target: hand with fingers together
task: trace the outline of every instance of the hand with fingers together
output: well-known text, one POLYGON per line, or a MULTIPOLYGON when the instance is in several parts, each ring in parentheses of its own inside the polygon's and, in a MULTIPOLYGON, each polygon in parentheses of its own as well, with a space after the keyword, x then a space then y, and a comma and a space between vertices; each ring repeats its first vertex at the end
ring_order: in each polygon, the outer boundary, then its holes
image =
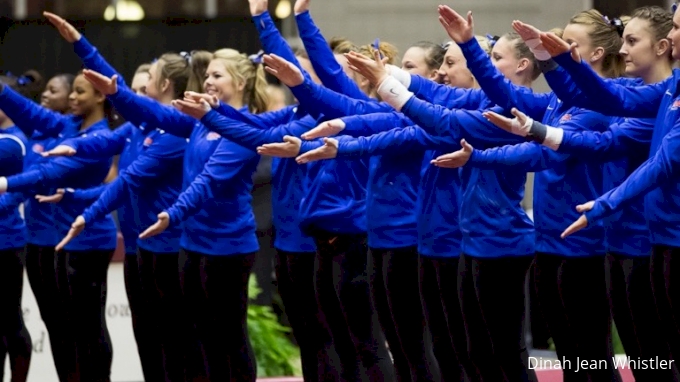
POLYGON ((294 9, 294 13, 297 15, 305 12, 308 11, 309 7, 310 0, 298 0, 295 2, 294 9))
POLYGON ((463 17, 451 8, 441 4, 438 8, 439 20, 449 36, 453 41, 459 44, 467 42, 474 38, 474 27, 472 13, 470 10, 467 14, 467 18, 463 17))
POLYGON ((561 238, 563 239, 573 234, 582 229, 587 227, 588 223, 588 219, 584 213, 593 209, 595 201, 589 201, 589 202, 576 206, 576 211, 583 214, 573 223, 561 234, 561 238))
POLYGON ((388 58, 381 58, 381 54, 379 50, 374 50, 374 57, 370 58, 356 52, 350 52, 344 55, 348 61, 350 69, 364 76, 370 83, 376 87, 379 87, 382 82, 389 76, 389 74, 385 66, 386 62, 388 62, 388 58))
POLYGON ((197 103, 192 100, 187 100, 185 97, 185 100, 172 100, 171 105, 181 112, 195 118, 199 120, 203 118, 206 114, 212 110, 211 105, 204 99, 200 99, 197 103))
POLYGON ((343 120, 339 118, 323 122, 316 127, 301 135, 301 138, 305 140, 310 140, 320 138, 333 136, 339 134, 345 128, 346 124, 343 120))
POLYGON ((299 164, 305 164, 314 161, 336 158, 338 150, 338 140, 333 138, 323 138, 324 145, 313 150, 307 152, 301 155, 296 158, 296 162, 299 164))
POLYGON ((551 57, 555 57, 565 53, 571 51, 571 55, 572 59, 576 62, 581 62, 581 58, 580 54, 577 49, 579 45, 575 42, 571 44, 571 45, 561 38, 553 33, 548 32, 546 33, 541 33, 540 40, 541 38, 541 44, 550 55, 551 57))
POLYGON ((170 218, 168 213, 164 211, 157 215, 157 222, 152 225, 139 235, 139 239, 144 239, 152 237, 157 235, 165 231, 169 227, 170 223, 170 218))
POLYGON ((249 4, 251 16, 258 16, 262 14, 266 11, 268 10, 268 1, 266 0, 249 0, 249 4))
POLYGON ((56 190, 55 194, 47 196, 45 195, 35 195, 35 199, 40 203, 59 203, 63 198, 65 193, 65 189, 60 188, 56 190))
POLYGON ((265 144, 261 146, 257 147, 257 153, 261 155, 284 158, 292 158, 297 157, 300 151, 301 145, 301 140, 296 137, 287 135, 283 137, 284 142, 280 143, 273 143, 265 144))
POLYGON ((50 23, 56 27, 62 37, 69 43, 73 43, 81 39, 82 35, 69 23, 58 15, 48 12, 43 12, 43 15, 47 18, 50 23))
POLYGON ((432 165, 443 168, 450 168, 455 169, 464 166, 469 160, 473 152, 474 148, 463 139, 462 139, 460 143, 462 147, 461 149, 455 152, 442 155, 436 158, 430 162, 432 165))
POLYGON ((90 82, 97 91, 104 95, 111 95, 117 93, 118 89, 117 83, 118 75, 114 75, 110 78, 103 75, 97 72, 91 70, 85 69, 83 72, 84 77, 90 82))
POLYGON ((542 32, 533 26, 514 19, 512 26, 516 33, 518 33, 522 39, 529 48, 538 61, 548 61, 551 57, 550 53, 543 47, 540 37, 542 32))
POLYGON ((265 64, 265 70, 277 78, 288 87, 295 87, 301 85, 304 81, 304 76, 298 67, 282 58, 274 54, 268 54, 263 56, 263 60, 265 64))
POLYGON ((46 157, 67 156, 72 156, 76 154, 77 152, 74 148, 67 145, 59 145, 54 148, 48 151, 40 153, 42 157, 46 157))
POLYGON ((59 242, 55 248, 55 251, 61 251, 69 242, 80 234, 84 229, 86 225, 86 222, 82 215, 78 215, 76 219, 72 224, 70 229, 65 237, 59 242))
POLYGON ((511 112, 516 118, 511 119, 492 111, 487 111, 483 112, 483 116, 489 121, 500 128, 515 135, 526 137, 530 133, 533 122, 533 119, 529 117, 515 108, 511 108, 511 112))
POLYGON ((184 91, 184 100, 187 101, 200 102, 200 100, 204 100, 213 108, 219 107, 219 100, 216 96, 204 93, 199 93, 191 91, 184 91))

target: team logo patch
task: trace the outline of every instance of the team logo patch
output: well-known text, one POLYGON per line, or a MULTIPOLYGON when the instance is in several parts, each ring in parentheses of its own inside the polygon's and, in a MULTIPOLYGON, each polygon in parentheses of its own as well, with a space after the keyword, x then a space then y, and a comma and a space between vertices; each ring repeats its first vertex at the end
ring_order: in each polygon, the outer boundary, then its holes
POLYGON ((40 144, 34 144, 32 147, 32 151, 36 153, 42 153, 44 150, 44 146, 43 146, 40 144))
POLYGON ((206 139, 210 141, 216 140, 221 138, 221 137, 218 133, 214 132, 211 132, 207 134, 206 139))
POLYGON ((566 114, 561 117, 560 122, 566 122, 571 120, 572 119, 571 114, 566 114))
POLYGON ((146 137, 143 143, 144 146, 150 146, 153 142, 153 141, 150 137, 146 137))

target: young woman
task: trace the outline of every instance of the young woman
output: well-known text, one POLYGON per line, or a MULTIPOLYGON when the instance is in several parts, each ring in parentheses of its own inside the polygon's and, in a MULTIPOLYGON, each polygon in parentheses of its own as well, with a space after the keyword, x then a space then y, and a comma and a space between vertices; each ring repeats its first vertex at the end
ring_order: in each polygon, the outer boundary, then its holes
MULTIPOLYGON (((0 268, 3 292, 0 298, 0 336, 2 340, 0 344, 0 357, 4 365, 6 355, 9 355, 12 374, 12 381, 22 382, 27 380, 32 349, 31 337, 24 323, 21 304, 23 289, 23 273, 24 267, 23 258, 26 241, 26 226, 21 216, 17 204, 2 214, 2 233, 0 237, 0 268)), ((27 149, 28 141, 24 134, 4 112, 0 109, 0 154, 3 165, 2 176, 11 176, 22 172, 27 149)), ((30 78, 24 75, 18 78, 14 77, 0 76, 0 81, 28 98, 34 98, 39 92, 31 92, 31 85, 40 78, 30 78)), ((0 373, 0 379, 4 379, 4 368, 0 373)))
MULTIPOLYGON (((58 243, 59 230, 55 225, 54 206, 41 204, 32 195, 16 194, 7 194, 0 196, 0 208, 8 214, 21 203, 24 202, 24 218, 26 226, 26 269, 29 283, 37 302, 41 317, 45 324, 48 332, 54 361, 60 381, 66 381, 66 359, 68 351, 61 351, 67 334, 64 326, 61 301, 58 293, 54 246, 58 243)), ((49 80, 40 97, 41 106, 59 113, 65 113, 70 110, 68 98, 72 88, 73 74, 59 74, 49 80)), ((39 154, 54 146, 58 138, 58 132, 43 131, 41 124, 32 124, 20 128, 25 129, 25 134, 30 137, 24 162, 24 170, 45 160, 39 154)), ((44 185, 35 188, 36 192, 50 194, 53 190, 44 185)), ((10 348, 10 357, 14 357, 12 348, 10 348)))
MULTIPOLYGON (((125 267, 126 285, 133 315, 133 324, 144 371, 148 378, 156 380, 184 381, 184 354, 186 346, 186 331, 184 320, 175 312, 182 306, 178 270, 179 228, 168 231, 152 240, 136 243, 138 234, 155 220, 158 206, 170 206, 179 195, 182 179, 167 171, 182 164, 186 141, 143 124, 139 128, 131 124, 126 124, 115 130, 66 141, 43 155, 48 156, 62 155, 106 159, 119 154, 119 176, 110 184, 85 191, 60 193, 72 198, 90 195, 87 204, 91 206, 77 217, 66 237, 58 244, 58 248, 65 245, 82 231, 88 223, 117 209, 121 228, 127 241, 125 267), (153 179, 154 188, 149 184, 149 179, 153 179), (175 330, 178 335, 167 335, 175 330)), ((91 44, 72 26, 58 16, 46 13, 49 20, 55 25, 66 40, 74 44, 74 49, 87 67, 112 75, 117 74, 91 44)), ((146 65, 133 79, 132 87, 138 92, 147 85, 150 66, 146 65)), ((185 67, 184 73, 177 75, 187 77, 192 69, 182 57, 178 57, 176 65, 185 67)), ((200 63, 200 52, 193 54, 197 57, 196 66, 200 63)))
MULTIPOLYGON (((106 297, 106 271, 116 245, 116 228, 111 216, 104 216, 97 220, 76 240, 70 242, 58 256, 63 259, 63 274, 65 282, 59 284, 59 292, 65 305, 58 313, 67 316, 67 326, 56 330, 67 330, 62 334, 70 339, 71 346, 62 350, 73 355, 67 368, 69 377, 95 381, 104 381, 110 379, 111 347, 104 312, 106 297)), ((45 131, 58 132, 64 140, 109 129, 105 107, 105 97, 94 89, 81 73, 75 79, 72 93, 69 98, 74 116, 64 116, 43 108, 20 96, 8 87, 4 87, 0 93, 0 106, 12 120, 19 124, 42 124, 45 131)), ((88 188, 100 184, 108 172, 112 161, 74 158, 56 158, 37 165, 22 174, 0 178, 0 192, 23 192, 27 195, 35 195, 35 185, 88 188)), ((70 223, 84 207, 81 202, 69 201, 55 206, 55 223, 64 233, 70 223)))
MULTIPOLYGON (((559 237, 559 229, 572 213, 569 206, 600 194, 602 187, 602 165, 563 155, 556 155, 532 143, 518 145, 483 151, 484 156, 472 156, 467 164, 483 168, 516 167, 521 164, 527 171, 537 171, 534 183, 534 221, 536 225, 536 247, 535 278, 537 294, 559 357, 575 365, 579 359, 599 360, 608 366, 595 369, 562 368, 565 378, 589 378, 599 381, 621 380, 614 366, 611 342, 611 317, 608 307, 606 285, 602 276, 604 272, 604 232, 601 226, 595 226, 566 242, 559 237)), ((537 95, 516 89, 496 71, 477 47, 472 35, 471 14, 465 19, 447 7, 440 7, 442 22, 450 36, 461 45, 473 72, 484 90, 495 103, 508 109, 516 107, 527 111, 533 118, 571 130, 603 130, 609 125, 610 119, 599 114, 564 104, 552 93, 537 95)), ((623 62, 618 55, 621 42, 620 31, 596 10, 582 12, 573 17, 565 28, 563 38, 569 41, 578 41, 584 56, 588 57, 592 66, 600 75, 618 77, 623 69, 623 62)))
MULTIPOLYGON (((651 137, 650 157, 620 185, 592 202, 577 206, 578 212, 587 212, 563 232, 562 236, 566 237, 583 228, 615 213, 633 204, 634 198, 646 194, 644 202, 644 212, 651 235, 652 253, 651 263, 652 285, 657 310, 662 324, 663 336, 669 343, 673 359, 677 361, 679 344, 672 304, 675 295, 667 282, 673 273, 670 258, 678 241, 674 221, 675 212, 672 204, 662 202, 674 196, 676 183, 666 183, 672 171, 674 144, 673 127, 677 116, 673 102, 678 102, 673 90, 678 76, 677 70, 666 80, 650 85, 632 87, 599 78, 586 64, 581 62, 581 56, 573 43, 571 54, 569 43, 542 33, 540 39, 543 47, 553 59, 569 72, 578 89, 568 82, 561 87, 554 87, 561 97, 577 104, 614 115, 633 117, 656 117, 651 137)), ((610 132, 600 135, 605 139, 600 146, 598 137, 586 132, 558 131, 558 136, 544 141, 552 147, 573 152, 579 152, 604 149, 608 146, 640 147, 649 139, 649 128, 613 127, 610 132)), ((675 61, 680 57, 674 45, 680 41, 676 23, 680 23, 680 17, 676 12, 673 17, 673 26, 667 37, 673 47, 671 55, 675 61)), ((664 49, 653 53, 662 55, 664 49)), ((652 79, 653 70, 646 79, 652 79)), ((554 130, 548 129, 551 135, 554 130)), ((619 147, 617 151, 626 149, 619 147)))
MULTIPOLYGON (((606 277, 609 300, 614 319, 627 356, 633 360, 644 359, 668 359, 669 352, 655 304, 649 275, 650 263, 650 253, 649 232, 644 220, 642 200, 638 200, 606 221, 607 236, 606 277)), ((606 159, 617 159, 615 171, 605 174, 605 188, 610 189, 622 183, 628 175, 648 157, 648 151, 653 130, 654 120, 625 118, 605 132, 585 132, 573 134, 580 139, 566 141, 561 145, 549 140, 543 143, 559 152, 588 155, 592 156, 593 152, 606 159)), ((672 14, 659 7, 644 7, 636 10, 624 30, 624 41, 621 52, 626 62, 626 74, 639 78, 646 84, 661 82, 672 74, 671 46, 666 38, 672 27, 672 14)), ((673 368, 647 368, 631 367, 636 380, 674 380, 673 368)), ((531 31, 531 37, 540 38, 540 32, 533 27, 521 25, 531 31)), ((497 122, 506 127, 510 120, 503 118, 497 122)), ((530 125, 524 118, 521 125, 530 125)), ((556 86, 556 92, 561 93, 560 86, 556 86)), ((546 75, 550 83, 550 73, 546 75)), ((661 311, 664 316, 669 312, 661 311)))
MULTIPOLYGON (((439 254, 440 259, 449 259, 446 257, 440 258, 452 249, 444 245, 446 239, 446 244, 452 244, 454 237, 460 237, 460 230, 457 225, 457 219, 454 219, 455 223, 446 217, 457 216, 458 207, 456 202, 453 206, 446 205, 450 209, 443 213, 440 218, 434 219, 433 216, 437 216, 438 209, 434 209, 426 206, 441 206, 441 200, 445 200, 452 199, 452 192, 458 193, 451 186, 455 179, 444 175, 448 174, 458 175, 454 172, 446 171, 439 174, 439 170, 429 165, 429 157, 428 159, 428 166, 425 170, 421 183, 422 190, 418 194, 422 196, 424 200, 419 200, 419 214, 425 218, 418 222, 420 237, 419 250, 423 253, 430 253, 439 254), (434 169, 435 171, 427 171, 427 169, 434 169), (431 197, 424 195, 433 195, 431 197)), ((434 269, 431 276, 438 280, 433 284, 437 285, 441 282, 443 288, 440 289, 436 287, 431 290, 423 291, 424 297, 433 294, 438 297, 441 292, 442 299, 432 303, 431 310, 434 311, 434 305, 444 306, 448 314, 446 316, 449 320, 448 324, 451 329, 444 329, 446 335, 441 335, 441 327, 435 327, 431 328, 436 332, 435 337, 439 334, 442 340, 446 337, 446 341, 451 341, 456 343, 457 350, 461 354, 465 354, 466 350, 465 335, 463 331, 463 324, 461 319, 454 319, 460 317, 460 313, 454 314, 460 311, 457 293, 453 299, 444 299, 444 297, 450 295, 446 292, 455 291, 458 289, 456 285, 446 285, 447 277, 456 281, 457 277, 452 277, 444 271, 448 271, 454 275, 458 273, 456 261, 456 269, 451 270, 450 268, 434 269), (462 333, 454 333, 459 327, 462 333), (460 344, 461 336, 464 342, 460 344)), ((457 127, 456 132, 452 134, 444 133, 443 137, 429 136, 424 133, 418 133, 419 129, 411 127, 401 130, 395 130, 388 133, 382 133, 371 137, 371 142, 376 142, 375 145, 369 144, 369 147, 362 153, 367 154, 381 154, 387 151, 390 143, 395 144, 406 144, 406 146, 402 146, 399 151, 407 150, 412 147, 422 146, 426 148, 430 146, 449 145, 456 143, 461 129, 457 127)), ((450 83, 465 87, 470 86, 475 82, 470 72, 465 73, 464 66, 450 66, 456 70, 448 70, 447 66, 442 65, 442 72, 446 73, 450 78, 450 83)), ((464 378, 462 368, 459 363, 457 370, 451 364, 453 354, 450 351, 448 354, 438 353, 447 357, 440 358, 444 375, 444 380, 460 380, 464 378)), ((525 65, 534 61, 532 56, 530 61, 523 56, 515 62, 518 65, 512 69, 524 68, 517 71, 523 73, 516 76, 524 83, 529 83, 538 76, 538 72, 534 65, 525 65)), ((501 371, 497 368, 498 364, 489 366, 490 363, 503 362, 503 360, 495 358, 490 348, 487 348, 481 357, 476 361, 485 361, 486 365, 483 369, 489 379, 492 380, 496 371, 501 371)), ((367 131, 389 128, 391 128, 397 123, 384 115, 381 117, 379 115, 363 117, 370 120, 371 127, 367 131)), ((460 110, 458 116, 466 120, 459 125, 457 124, 453 126, 470 126, 471 131, 475 131, 475 126, 484 126, 488 129, 488 123, 481 118, 481 112, 476 112, 477 118, 466 117, 466 112, 460 110)), ((494 343, 497 349, 510 350, 510 358, 516 355, 507 345, 516 347, 517 341, 512 336, 506 336, 506 340, 501 340, 496 332, 494 343)), ((301 99, 307 99, 300 92, 310 85, 298 86, 300 82, 290 81, 293 77, 284 75, 280 77, 284 82, 288 82, 288 86, 293 86, 293 91, 301 99)), ((484 337, 478 337, 474 339, 476 350, 475 355, 482 355, 481 350, 488 339, 487 329, 477 331, 480 334, 484 333, 484 337)), ((450 48, 445 59, 457 62, 465 62, 459 49, 455 45, 450 48)), ((518 320, 518 325, 513 321, 512 328, 503 327, 499 332, 505 332, 509 331, 521 335, 521 319, 523 310, 519 309, 518 320)), ((466 91, 463 89, 457 89, 457 91, 447 93, 458 93, 458 98, 466 98, 462 93, 469 93, 467 96, 469 102, 475 99, 483 99, 473 91, 466 91)), ((519 200, 521 200, 521 192, 514 208, 518 211, 517 219, 526 221, 527 228, 531 229, 531 225, 526 216, 519 206, 519 200)), ((516 284, 517 288, 512 289, 516 292, 519 292, 519 297, 523 299, 523 290, 525 269, 520 275, 516 284)), ((329 98, 321 97, 316 98, 319 106, 324 105, 338 104, 343 103, 338 100, 333 101, 329 98)), ((429 131, 443 131, 447 129, 438 126, 435 128, 432 120, 423 119, 427 125, 432 127, 429 131)), ((351 135, 357 133, 356 127, 354 127, 348 123, 345 128, 347 133, 352 129, 351 135)), ((513 49, 513 43, 517 38, 513 39, 507 39, 506 48, 513 49)), ((423 80, 405 73, 400 75, 400 77, 406 76, 410 80, 423 80)), ((520 176, 514 187, 523 187, 523 178, 520 176)), ((474 187, 475 191, 465 194, 468 196, 479 194, 479 187, 474 187)), ((531 260, 527 255, 533 252, 531 248, 528 251, 520 252, 527 259, 531 260)), ((482 320, 476 318, 470 322, 472 323, 482 324, 482 320)), ((435 342, 435 351, 445 348, 435 342)), ((503 52, 503 42, 498 44, 499 52, 503 52)), ((472 376, 476 375, 472 369, 468 369, 468 373, 472 376)), ((453 252, 458 252, 460 247, 459 243, 453 250, 453 252)), ((475 137, 479 136, 483 138, 484 134, 472 133, 475 137)), ((297 160, 304 162, 305 154, 297 160)), ((520 240, 528 238, 526 235, 520 235, 520 240)), ((374 77, 373 75, 369 76, 362 72, 366 78, 374 77)), ((344 120, 349 121, 357 118, 351 117, 344 120)), ((263 148, 263 152, 267 152, 270 147, 263 148)), ((458 359, 462 363, 466 363, 466 359, 458 359)), ((425 302, 426 308, 432 300, 425 302)), ((371 82, 375 84, 375 78, 371 78, 371 82)), ((472 181, 480 177, 476 174, 472 181)), ((297 150, 293 150, 292 155, 296 154, 297 150)), ((507 137, 511 141, 515 141, 513 138, 507 137)), ((520 368, 525 371, 526 366, 520 368)), ((393 67, 392 72, 397 71, 393 67)), ((518 353, 522 350, 516 349, 518 353)), ((354 63, 351 57, 350 62, 354 63)), ((345 141, 339 144, 344 145, 345 141)), ((507 267, 503 269, 507 272, 507 267)), ((280 70, 277 66, 276 71, 280 70)), ((446 346, 447 350, 451 347, 446 346)), ((509 320, 503 320, 505 323, 509 320)), ((313 135, 311 131, 309 135, 313 135)), ((436 255, 433 259, 437 259, 436 255)), ((446 322, 442 326, 446 326, 446 322)), ((440 341, 443 345, 444 341, 440 341)))
MULTIPOLYGON (((180 241, 180 272, 183 294, 188 304, 189 315, 204 355, 199 352, 192 355, 190 361, 195 369, 187 378, 199 376, 213 380, 226 380, 231 377, 254 381, 256 369, 246 329, 247 288, 250 271, 258 248, 255 233, 255 224, 250 202, 251 177, 259 159, 255 154, 209 131, 204 125, 172 108, 138 96, 117 85, 116 81, 94 72, 88 72, 88 78, 111 99, 125 117, 132 122, 144 120, 148 123, 164 127, 164 131, 189 139, 184 161, 184 191, 173 206, 158 215, 158 221, 139 236, 143 239, 161 233, 171 224, 176 225, 185 220, 180 241), (231 313, 227 316, 221 315, 226 306, 231 313)), ((207 75, 203 86, 207 93, 240 110, 246 105, 253 113, 266 110, 266 83, 261 67, 238 52, 228 49, 215 51, 206 71, 207 75)), ((149 95, 168 87, 166 62, 162 56, 154 65, 147 91, 149 95)), ((174 83, 175 98, 182 94, 184 86, 174 83)))

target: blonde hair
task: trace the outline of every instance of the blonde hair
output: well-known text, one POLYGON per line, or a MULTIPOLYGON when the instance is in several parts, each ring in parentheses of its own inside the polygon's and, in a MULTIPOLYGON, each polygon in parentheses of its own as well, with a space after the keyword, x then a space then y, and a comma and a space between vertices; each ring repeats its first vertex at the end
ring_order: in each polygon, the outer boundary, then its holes
POLYGON ((349 40, 343 37, 332 37, 329 42, 329 46, 331 50, 332 50, 334 54, 343 54, 348 53, 351 51, 357 52, 359 48, 353 43, 349 40))
POLYGON ((182 54, 170 53, 163 54, 157 61, 157 67, 158 75, 155 80, 160 89, 162 81, 167 79, 173 83, 174 94, 174 98, 183 98, 184 91, 202 92, 202 85, 206 70, 212 56, 211 52, 205 51, 193 51, 192 53, 180 53, 182 54))
MULTIPOLYGON (((388 63, 394 65, 399 65, 398 60, 398 49, 393 45, 389 43, 385 42, 380 42, 378 46, 378 50, 382 56, 388 58, 388 63)), ((376 50, 372 44, 367 44, 358 48, 358 53, 359 53, 367 57, 373 58, 376 50)))
POLYGON ((485 36, 479 35, 475 35, 474 37, 477 41, 481 48, 489 55, 490 55, 493 47, 494 42, 492 42, 492 40, 485 36))
POLYGON ((268 103, 267 84, 264 68, 262 64, 253 62, 249 57, 233 49, 226 48, 215 51, 212 60, 218 60, 224 64, 225 69, 233 79, 236 84, 243 85, 243 103, 248 106, 250 112, 255 113, 260 113, 268 110, 268 103))
POLYGON ((568 24, 576 24, 589 26, 591 30, 589 34, 592 46, 597 47, 601 47, 604 49, 603 65, 602 67, 603 73, 606 77, 614 78, 622 76, 625 72, 625 62, 619 52, 622 45, 622 37, 623 29, 630 18, 628 17, 623 17, 611 20, 595 9, 580 12, 571 18, 568 24))
POLYGON ((141 74, 146 74, 150 72, 151 64, 147 63, 146 63, 139 65, 134 74, 134 75, 141 74))

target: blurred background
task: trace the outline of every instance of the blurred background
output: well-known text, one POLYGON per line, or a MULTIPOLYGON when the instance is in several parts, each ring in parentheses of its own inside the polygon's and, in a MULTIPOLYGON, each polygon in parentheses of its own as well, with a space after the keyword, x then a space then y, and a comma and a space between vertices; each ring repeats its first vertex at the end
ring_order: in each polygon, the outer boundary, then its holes
MULTIPOLYGON (((228 46, 247 54, 257 53, 261 48, 256 30, 252 23, 247 0, 0 0, 0 70, 22 73, 29 69, 38 70, 46 78, 61 72, 74 73, 81 69, 81 63, 71 48, 42 16, 43 11, 53 12, 72 22, 119 72, 129 80, 139 64, 150 61, 168 51, 214 50, 228 46)), ((440 1, 432 0, 312 0, 310 9, 315 22, 326 38, 341 36, 360 44, 372 42, 376 37, 396 45, 402 53, 409 45, 422 40, 443 42, 447 37, 437 20, 436 8, 440 1)), ((595 8, 611 18, 626 14, 640 6, 655 5, 670 8, 672 0, 458 0, 445 3, 462 13, 472 9, 475 19, 475 33, 499 35, 509 31, 512 20, 520 19, 544 30, 564 26, 571 16, 578 11, 595 8)), ((270 159, 264 157, 255 175, 254 203, 261 249, 254 271, 261 292, 253 297, 256 306, 272 308, 283 324, 287 324, 277 299, 271 224, 270 159)), ((109 279, 110 289, 107 316, 117 354, 114 360, 113 381, 137 381, 140 373, 138 361, 135 357, 121 270, 112 265, 109 279)), ((25 315, 29 329, 36 340, 35 351, 41 355, 32 366, 32 381, 50 382, 55 377, 48 354, 49 348, 30 288, 27 284, 24 289, 25 315)), ((293 11, 294 0, 269 0, 270 11, 284 37, 294 46, 299 46, 293 11)), ((530 212, 532 203, 531 184, 533 177, 529 176, 524 206, 530 212)), ((536 91, 549 90, 543 81, 539 79, 536 91)))

